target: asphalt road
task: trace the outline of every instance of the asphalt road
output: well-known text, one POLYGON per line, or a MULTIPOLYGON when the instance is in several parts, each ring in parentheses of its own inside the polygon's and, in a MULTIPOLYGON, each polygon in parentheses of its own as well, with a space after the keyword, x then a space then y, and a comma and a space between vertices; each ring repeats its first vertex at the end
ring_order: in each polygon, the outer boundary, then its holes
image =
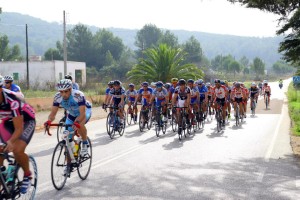
POLYGON ((51 183, 50 170, 51 160, 53 149, 56 144, 56 137, 50 137, 40 133, 36 133, 27 150, 31 154, 36 158, 39 172, 38 187, 36 199, 153 199, 168 199, 172 200, 193 199, 300 199, 300 170, 297 159, 293 157, 290 145, 289 130, 290 124, 284 92, 287 88, 289 80, 284 82, 284 87, 281 91, 276 83, 271 84, 272 92, 270 110, 265 110, 260 99, 255 118, 249 115, 241 127, 235 127, 233 120, 227 125, 225 131, 220 134, 216 134, 216 121, 206 124, 204 131, 196 133, 180 142, 177 135, 169 128, 166 134, 157 139, 154 130, 140 133, 137 125, 127 127, 125 134, 112 140, 107 135, 105 127, 105 120, 90 121, 87 126, 89 135, 92 139, 93 151, 93 165, 88 179, 84 181, 79 180, 77 173, 73 173, 61 191, 56 191, 51 183))

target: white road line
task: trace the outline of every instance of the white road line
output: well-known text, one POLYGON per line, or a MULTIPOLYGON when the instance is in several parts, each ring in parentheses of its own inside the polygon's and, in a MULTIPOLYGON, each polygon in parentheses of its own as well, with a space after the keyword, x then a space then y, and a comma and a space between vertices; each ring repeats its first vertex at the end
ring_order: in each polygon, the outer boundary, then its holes
POLYGON ((300 188, 300 176, 296 176, 296 188, 300 188))

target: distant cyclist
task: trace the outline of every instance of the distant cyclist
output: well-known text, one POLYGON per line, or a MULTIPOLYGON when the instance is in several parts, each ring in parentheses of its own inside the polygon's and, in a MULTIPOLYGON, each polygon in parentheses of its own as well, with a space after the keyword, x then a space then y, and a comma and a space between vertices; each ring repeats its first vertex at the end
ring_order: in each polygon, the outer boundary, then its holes
POLYGON ((109 81, 108 84, 108 86, 105 91, 105 98, 103 103, 102 106, 103 109, 106 109, 107 103, 110 102, 111 96, 110 97, 110 92, 113 88, 114 84, 114 81, 109 81))
POLYGON ((137 104, 136 106, 135 101, 137 97, 137 92, 134 87, 136 86, 132 83, 128 84, 129 88, 126 92, 126 96, 128 107, 133 106, 134 120, 135 121, 137 121, 137 111, 138 113, 137 104))
POLYGON ((65 75, 65 79, 68 79, 72 81, 72 86, 73 90, 79 90, 79 85, 74 81, 73 80, 72 76, 70 75, 65 75))
POLYGON ((223 118, 222 125, 225 126, 226 110, 227 109, 226 104, 226 100, 228 96, 228 92, 227 88, 223 85, 221 85, 221 81, 218 79, 215 80, 214 95, 214 108, 217 109, 217 104, 222 105, 222 114, 223 118))
POLYGON ((115 107, 119 107, 118 114, 119 115, 121 124, 125 123, 124 120, 124 115, 123 115, 125 103, 125 90, 122 86, 122 85, 121 81, 117 80, 115 80, 114 83, 114 87, 111 91, 110 89, 110 94, 112 97, 110 101, 111 102, 106 104, 111 104, 115 106, 115 107))
POLYGON ((162 112, 164 117, 163 121, 167 121, 167 106, 165 106, 169 101, 168 90, 163 87, 163 83, 160 81, 159 80, 156 84, 156 89, 154 89, 152 97, 150 103, 155 102, 155 103, 157 107, 161 106, 162 108, 162 112))
MULTIPOLYGON (((78 130, 78 132, 81 136, 83 141, 82 142, 81 154, 84 155, 88 152, 89 144, 87 138, 87 130, 85 125, 89 120, 91 116, 91 104, 86 100, 84 95, 82 91, 72 89, 72 81, 68 79, 63 79, 57 84, 57 88, 59 92, 55 95, 51 112, 48 117, 48 120, 44 124, 46 127, 51 125, 51 122, 55 120, 55 117, 60 106, 67 110, 68 116, 67 114, 66 125, 71 125, 73 126, 67 129, 71 131, 78 130)), ((72 135, 69 136, 72 137, 72 135)))
POLYGON ((262 89, 262 93, 264 96, 264 101, 267 95, 268 100, 268 104, 270 104, 271 89, 270 86, 269 86, 267 81, 264 81, 264 84, 262 89))
POLYGON ((5 82, 4 86, 1 86, 7 89, 17 93, 21 95, 21 97, 25 97, 24 96, 21 91, 21 88, 17 85, 13 83, 13 77, 8 75, 4 76, 4 84, 5 82))
POLYGON ((252 104, 252 99, 254 99, 257 104, 257 102, 259 93, 259 89, 254 81, 251 85, 251 88, 249 90, 249 96, 251 99, 250 104, 250 108, 252 108, 251 102, 252 104))
POLYGON ((283 86, 283 80, 281 78, 279 81, 279 84, 280 90, 283 86))

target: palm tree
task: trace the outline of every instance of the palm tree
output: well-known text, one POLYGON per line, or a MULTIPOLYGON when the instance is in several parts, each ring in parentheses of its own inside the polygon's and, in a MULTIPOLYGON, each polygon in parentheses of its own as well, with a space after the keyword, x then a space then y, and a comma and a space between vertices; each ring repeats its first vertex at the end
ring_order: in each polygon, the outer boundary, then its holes
POLYGON ((149 48, 144 52, 145 58, 140 59, 138 64, 133 67, 132 70, 127 73, 127 77, 131 80, 136 81, 159 81, 168 82, 172 77, 183 78, 187 79, 190 78, 195 79, 203 77, 203 72, 196 65, 192 64, 182 64, 186 57, 186 53, 182 49, 178 48, 173 48, 165 44, 161 44, 157 47, 149 48))

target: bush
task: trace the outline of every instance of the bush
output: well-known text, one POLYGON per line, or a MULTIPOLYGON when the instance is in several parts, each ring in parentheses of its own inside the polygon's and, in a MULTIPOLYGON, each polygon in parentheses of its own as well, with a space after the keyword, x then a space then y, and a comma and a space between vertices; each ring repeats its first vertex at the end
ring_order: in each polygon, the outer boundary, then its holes
POLYGON ((289 111, 291 119, 293 123, 293 133, 298 136, 300 136, 300 90, 295 89, 292 85, 290 83, 287 95, 288 96, 289 106, 289 111))

